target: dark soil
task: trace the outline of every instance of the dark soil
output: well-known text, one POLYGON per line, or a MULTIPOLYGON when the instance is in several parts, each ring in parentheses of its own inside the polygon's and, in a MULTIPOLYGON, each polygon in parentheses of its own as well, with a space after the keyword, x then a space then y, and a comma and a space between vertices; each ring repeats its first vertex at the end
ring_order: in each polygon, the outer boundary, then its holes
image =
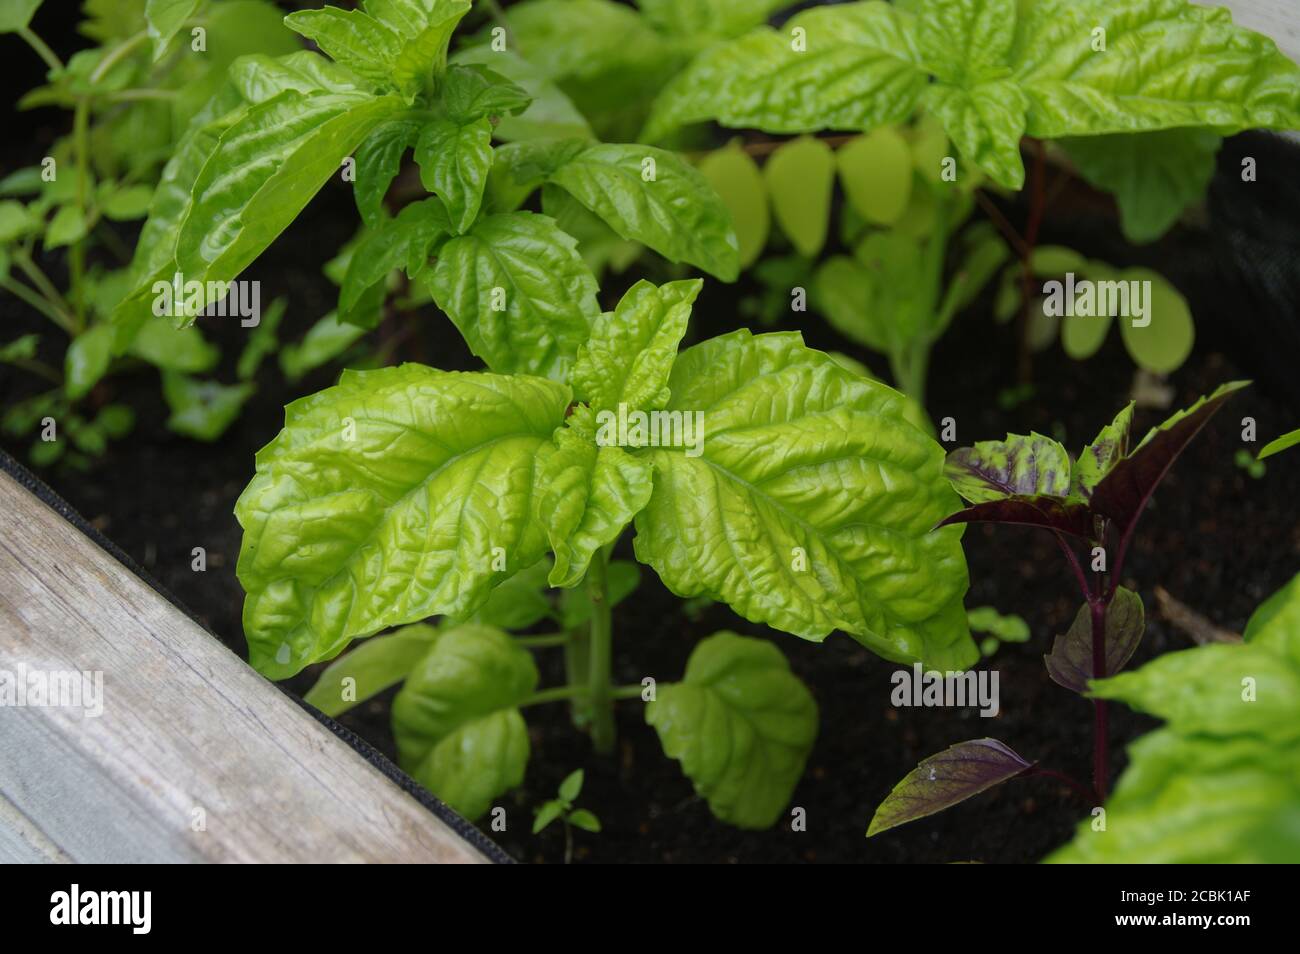
MULTIPOLYGON (((1042 765, 1086 778, 1090 770, 1091 722, 1089 704, 1049 682, 1040 657, 1072 618, 1080 602, 1051 538, 1032 531, 976 527, 965 538, 973 585, 967 602, 1023 615, 1035 634, 1029 644, 1005 646, 986 664, 1000 673, 1001 715, 983 720, 974 709, 895 709, 890 702, 892 666, 840 634, 819 645, 752 625, 716 604, 692 620, 648 569, 640 590, 616 611, 616 679, 678 679, 690 649, 704 636, 723 628, 774 639, 820 703, 821 734, 791 804, 806 809, 807 831, 792 832, 788 819, 767 832, 739 831, 717 822, 640 717, 638 703, 620 703, 617 757, 599 759, 559 705, 528 709, 533 749, 525 785, 504 798, 509 830, 488 833, 519 860, 556 862, 564 856, 559 825, 535 837, 529 834, 532 812, 575 767, 587 770, 581 804, 599 813, 603 834, 576 833, 577 860, 644 862, 864 862, 1035 862, 1066 840, 1088 807, 1060 783, 1040 778, 1013 782, 947 812, 867 841, 863 834, 876 804, 920 759, 961 740, 993 735, 1042 765)), ((1121 242, 1109 206, 1081 187, 1056 194, 1042 241, 1063 241, 1118 264, 1152 264, 1191 298, 1200 338, 1193 358, 1171 378, 1179 407, 1226 380, 1260 375, 1263 383, 1237 399, 1190 448, 1154 500, 1126 568, 1124 584, 1139 591, 1148 607, 1148 630, 1133 665, 1192 643, 1154 614, 1153 588, 1159 584, 1221 625, 1240 630, 1254 607, 1300 568, 1300 467, 1294 457, 1278 457, 1258 481, 1234 465, 1243 416, 1255 417, 1263 440, 1296 426, 1300 411, 1294 404, 1296 314, 1256 289, 1247 325, 1230 256, 1213 232, 1182 230, 1156 246, 1136 252, 1121 242), (1263 331, 1289 342, 1280 356, 1259 347, 1263 331)), ((240 537, 232 505, 252 473, 253 453, 279 431, 284 403, 332 383, 338 368, 326 369, 291 387, 281 379, 271 359, 258 375, 259 392, 221 442, 206 446, 170 434, 154 371, 113 378, 96 391, 96 401, 125 400, 137 408, 138 427, 88 474, 57 470, 41 476, 242 656, 241 591, 234 572, 240 537), (208 571, 191 571, 191 548, 207 549, 208 571)), ((955 417, 960 444, 1032 429, 1059 437, 1077 451, 1127 400, 1133 369, 1114 332, 1102 353, 1086 363, 1072 362, 1056 347, 1035 357, 1033 398, 1005 411, 997 398, 1014 380, 1015 350, 1010 327, 991 323, 987 297, 957 322, 935 351, 928 409, 935 418, 955 417)), ((255 267, 265 301, 284 293, 292 303, 280 337, 296 338, 334 302, 319 267, 349 235, 355 215, 347 189, 334 183, 255 267)), ((397 357, 451 367, 473 366, 453 327, 430 309, 417 334, 400 346, 397 357)), ((692 335, 706 337, 740 326, 735 288, 709 282, 692 335)), ((391 693, 345 715, 342 721, 383 751, 394 754, 386 722, 391 693)), ((800 327, 812 347, 848 351, 883 372, 879 361, 848 346, 813 315, 798 315, 780 327, 800 327)), ((1116 705, 1112 721, 1114 774, 1123 768, 1123 745, 1155 724, 1116 705)), ((206 328, 226 349, 225 381, 246 332, 218 318, 206 328)), ((19 333, 39 327, 26 308, 0 297, 0 324, 19 333)), ((0 403, 15 400, 29 390, 11 369, 0 369, 0 403)), ((557 650, 544 650, 544 680, 559 679, 557 650)), ((1139 433, 1163 417, 1159 411, 1141 411, 1139 433)), ((308 672, 290 684, 300 694, 314 681, 308 672)), ((608 304, 623 290, 616 279, 604 289, 608 304)), ((1022 223, 1025 210, 1012 207, 1007 216, 1022 223)), ((25 446, 4 446, 23 460, 25 446)))

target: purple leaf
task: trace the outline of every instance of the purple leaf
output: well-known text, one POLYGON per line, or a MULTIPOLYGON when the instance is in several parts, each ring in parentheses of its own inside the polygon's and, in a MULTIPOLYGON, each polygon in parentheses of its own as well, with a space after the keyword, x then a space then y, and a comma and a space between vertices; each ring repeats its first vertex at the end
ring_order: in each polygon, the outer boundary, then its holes
MULTIPOLYGON (((1092 662, 1092 627, 1089 605, 1083 604, 1066 634, 1056 636, 1051 653, 1043 657, 1050 677, 1058 684, 1079 694, 1086 693, 1088 680, 1095 677, 1092 662)), ((1144 609, 1140 597, 1130 590, 1118 588, 1106 613, 1105 624, 1105 648, 1106 676, 1114 675, 1122 670, 1138 646, 1144 633, 1144 609)))
POLYGON ((991 738, 961 742, 925 759, 896 786, 877 809, 867 832, 868 837, 948 808, 1028 770, 1032 765, 1004 744, 991 738))
POLYGON ((939 527, 960 523, 990 522, 1034 526, 1053 530, 1089 540, 1093 532, 1093 516, 1088 506, 1076 501, 1068 501, 1060 498, 1039 496, 1035 497, 1015 497, 977 504, 951 515, 940 523, 939 527))
POLYGON ((1070 477, 1070 462, 1067 451, 1057 442, 1036 432, 1028 436, 1008 435, 1005 441, 987 441, 955 450, 948 455, 945 466, 945 474, 959 495, 974 505, 1005 498, 1047 495, 1064 497, 1069 493, 1070 477))
POLYGON ((1140 445, 1130 454, 1118 462, 1097 484, 1093 491, 1090 503, 1094 510, 1114 521, 1126 538, 1154 491, 1181 452, 1200 431, 1214 414, 1238 391, 1247 386, 1250 382, 1232 382, 1219 387, 1212 395, 1202 398, 1189 408, 1179 412, 1151 431, 1140 445))

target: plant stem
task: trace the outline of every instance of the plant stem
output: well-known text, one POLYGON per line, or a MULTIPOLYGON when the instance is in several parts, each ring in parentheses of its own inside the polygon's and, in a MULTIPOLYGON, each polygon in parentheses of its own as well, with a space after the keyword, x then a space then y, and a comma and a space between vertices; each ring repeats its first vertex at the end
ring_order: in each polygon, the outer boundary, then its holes
POLYGON ((1067 774, 1057 771, 1035 766, 1024 774, 1028 777, 1040 776, 1054 779, 1066 784, 1087 802, 1091 803, 1096 795, 1087 786, 1067 774))
POLYGON ((56 306, 18 282, 11 279, 0 279, 0 287, 9 292, 43 314, 70 335, 74 335, 73 325, 71 319, 60 311, 56 306))
POLYGON ((565 701, 583 696, 588 692, 587 686, 571 685, 566 685, 542 690, 523 700, 519 705, 523 707, 559 701, 565 701))
POLYGON ((1031 203, 1025 230, 1022 252, 1022 304, 1017 321, 1018 377, 1021 383, 1029 383, 1032 379, 1032 355, 1029 344, 1028 326, 1033 280, 1031 265, 1045 208, 1045 147, 1041 140, 1033 140, 1034 156, 1032 171, 1031 203))
MULTIPOLYGON (((87 217, 88 202, 89 138, 89 97, 82 97, 77 100, 74 115, 74 137, 77 167, 77 190, 78 206, 85 222, 87 217)), ((85 234, 73 243, 69 257, 74 310, 78 335, 84 329, 85 323, 84 282, 85 260, 85 234)))
POLYGON ((51 69, 61 71, 65 66, 55 53, 27 26, 20 28, 17 32, 51 69))
MULTIPOLYGON (((1106 700, 1094 699, 1094 737, 1093 784, 1099 803, 1104 803, 1108 785, 1107 755, 1108 717, 1106 700)), ((1106 677, 1105 636, 1105 620, 1107 604, 1098 597, 1089 601, 1091 616, 1093 670, 1094 678, 1098 679, 1106 677)))
POLYGON ((540 648, 566 645, 570 639, 569 633, 555 633, 530 636, 515 637, 516 644, 525 647, 540 648))
POLYGON ((62 295, 31 257, 27 249, 14 249, 11 254, 14 262, 50 305, 64 317, 62 321, 55 320, 69 333, 73 333, 73 320, 70 307, 62 295))
POLYGON ((587 583, 592 606, 590 638, 588 701, 591 707, 591 734, 595 751, 602 755, 612 754, 615 742, 615 733, 611 689, 612 650, 611 612, 607 591, 607 572, 608 554, 603 548, 594 556, 587 574, 587 583))
POLYGON ((615 700, 626 700, 639 699, 644 691, 644 687, 640 685, 628 685, 616 687, 611 690, 611 698, 615 700))

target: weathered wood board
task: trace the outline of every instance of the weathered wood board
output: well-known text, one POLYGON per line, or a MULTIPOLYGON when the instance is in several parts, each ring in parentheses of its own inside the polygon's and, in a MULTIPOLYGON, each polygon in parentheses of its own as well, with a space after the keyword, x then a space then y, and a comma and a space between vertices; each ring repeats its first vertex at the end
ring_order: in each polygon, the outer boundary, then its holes
POLYGON ((25 705, 0 704, 0 861, 145 862, 483 862, 485 856, 140 579, 9 476, 0 471, 0 692, 7 674, 14 693, 18 676, 29 692, 25 705), (80 707, 39 705, 31 691, 52 673, 91 673, 83 688, 80 707), (102 674, 102 714, 95 716, 95 673, 102 674))

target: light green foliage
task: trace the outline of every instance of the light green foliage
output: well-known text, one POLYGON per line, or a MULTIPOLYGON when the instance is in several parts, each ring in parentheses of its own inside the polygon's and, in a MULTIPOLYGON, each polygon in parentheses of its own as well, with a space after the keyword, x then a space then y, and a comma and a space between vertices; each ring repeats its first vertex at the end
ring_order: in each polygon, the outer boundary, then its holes
POLYGON ((518 707, 535 689, 539 675, 531 655, 500 630, 466 624, 443 633, 434 640, 431 651, 411 671, 393 703, 392 721, 402 767, 455 810, 473 820, 484 814, 495 798, 522 782, 530 750, 526 727, 518 707))
POLYGON ((692 653, 681 683, 659 685, 656 700, 646 706, 646 721, 657 730, 667 756, 680 760, 683 769, 717 817, 743 828, 766 828, 775 823, 788 803, 817 734, 818 709, 810 693, 790 671, 783 655, 768 642, 721 631, 701 641, 692 653))
POLYGON ((1262 448, 1258 456, 1258 460, 1263 460, 1300 443, 1300 428, 1279 437, 1262 448))
POLYGON ((727 147, 711 153, 702 160, 699 167, 701 173, 717 193, 730 213, 738 240, 739 252, 738 267, 746 270, 756 261, 766 245, 770 228, 770 213, 767 190, 759 167, 737 141, 727 147))

